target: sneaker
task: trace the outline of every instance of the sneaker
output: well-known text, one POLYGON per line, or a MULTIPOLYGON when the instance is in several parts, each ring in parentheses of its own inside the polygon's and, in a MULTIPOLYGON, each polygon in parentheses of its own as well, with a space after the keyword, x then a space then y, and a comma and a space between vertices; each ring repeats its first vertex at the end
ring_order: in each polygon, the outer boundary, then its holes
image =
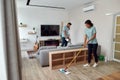
POLYGON ((94 68, 97 67, 98 64, 96 63, 95 62, 93 66, 94 68))
POLYGON ((91 65, 89 64, 86 64, 82 66, 86 67, 89 67, 91 65))

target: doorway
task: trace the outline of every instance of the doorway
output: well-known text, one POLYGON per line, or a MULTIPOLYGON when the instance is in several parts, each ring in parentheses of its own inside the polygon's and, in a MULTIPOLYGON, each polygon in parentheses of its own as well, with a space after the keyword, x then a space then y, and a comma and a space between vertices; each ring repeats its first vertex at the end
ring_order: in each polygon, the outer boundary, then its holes
POLYGON ((113 44, 114 48, 113 46, 113 52, 114 60, 120 62, 120 14, 115 15, 115 16, 114 20, 115 18, 115 23, 114 36, 113 44))

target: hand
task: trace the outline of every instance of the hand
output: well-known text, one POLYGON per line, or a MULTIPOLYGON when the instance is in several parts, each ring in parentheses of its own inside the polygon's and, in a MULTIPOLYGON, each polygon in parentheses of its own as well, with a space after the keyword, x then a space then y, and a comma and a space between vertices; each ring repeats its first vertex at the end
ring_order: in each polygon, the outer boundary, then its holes
POLYGON ((86 45, 86 42, 83 46, 84 48, 88 47, 86 45))
POLYGON ((68 39, 69 39, 69 37, 65 37, 68 39))
POLYGON ((70 37, 69 40, 70 41, 71 41, 70 37))
POLYGON ((89 42, 89 40, 87 40, 86 44, 90 43, 89 42))
POLYGON ((70 41, 72 40, 68 37, 67 36, 68 41, 70 41))

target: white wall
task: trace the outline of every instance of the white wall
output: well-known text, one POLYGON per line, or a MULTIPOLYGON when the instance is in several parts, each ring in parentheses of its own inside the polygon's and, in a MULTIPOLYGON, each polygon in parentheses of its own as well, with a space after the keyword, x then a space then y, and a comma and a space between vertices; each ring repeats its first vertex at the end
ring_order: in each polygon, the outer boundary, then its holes
POLYGON ((84 13, 82 10, 83 7, 85 7, 85 6, 81 6, 81 7, 75 10, 70 11, 69 15, 70 19, 73 24, 73 26, 71 30, 72 30, 71 32, 72 42, 75 43, 83 42, 84 36, 83 38, 84 34, 84 30, 85 26, 84 25, 84 21, 88 19, 92 20, 97 30, 97 38, 99 43, 102 47, 102 54, 104 54, 108 56, 110 58, 112 58, 112 48, 113 50, 112 46, 112 42, 113 38, 112 40, 113 30, 113 15, 109 16, 104 15, 107 13, 115 13, 120 12, 120 0, 97 0, 97 1, 92 4, 95 4, 96 5, 96 9, 93 11, 84 13))
POLYGON ((23 38, 28 38, 30 41, 35 42, 35 35, 28 35, 28 31, 32 30, 33 27, 36 27, 38 36, 40 36, 40 39, 49 39, 60 38, 58 37, 41 37, 40 34, 40 25, 43 24, 56 24, 61 25, 61 23, 62 21, 66 23, 68 20, 68 15, 67 11, 63 10, 59 10, 46 8, 42 8, 30 7, 22 7, 20 8, 19 6, 18 11, 18 20, 19 24, 21 22, 25 24, 27 24, 27 28, 22 28, 18 29, 20 30, 20 37, 23 38))
POLYGON ((5 54, 4 49, 3 39, 2 30, 2 23, 1 16, 2 18, 1 14, 2 10, 1 12, 1 0, 0 1, 0 80, 7 80, 6 68, 5 57, 4 52, 5 54))
MULTIPOLYGON (((36 27, 37 29, 37 34, 40 35, 40 25, 43 24, 61 24, 62 21, 66 23, 67 22, 70 20, 73 24, 71 29, 71 33, 72 43, 74 44, 78 43, 83 42, 84 30, 85 26, 84 25, 84 21, 88 19, 91 19, 95 25, 95 26, 97 30, 97 38, 99 43, 102 47, 102 54, 104 54, 108 56, 110 58, 112 58, 112 46, 113 24, 113 15, 109 16, 104 15, 107 13, 115 13, 120 12, 120 4, 119 6, 120 0, 95 0, 97 1, 92 4, 95 4, 96 8, 94 11, 84 13, 82 10, 83 7, 86 7, 84 6, 82 6, 76 9, 72 10, 68 12, 63 10, 50 9, 42 8, 28 7, 18 8, 18 20, 19 24, 21 22, 26 24, 29 26, 26 28, 21 28, 20 31, 20 37, 23 38, 27 38, 31 41, 34 42, 35 40, 35 36, 31 36, 27 34, 30 29, 31 31, 33 27, 36 27)), ((56 38, 60 38, 58 37, 40 37, 40 39, 45 39, 56 38)))

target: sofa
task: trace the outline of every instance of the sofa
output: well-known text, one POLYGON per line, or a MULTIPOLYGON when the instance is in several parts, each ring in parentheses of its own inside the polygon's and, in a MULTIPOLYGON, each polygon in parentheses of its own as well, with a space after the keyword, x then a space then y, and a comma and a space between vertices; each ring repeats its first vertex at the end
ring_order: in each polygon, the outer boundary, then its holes
MULTIPOLYGON (((44 46, 40 47, 38 52, 37 55, 37 59, 42 67, 49 66, 49 52, 56 51, 66 50, 77 49, 82 48, 82 44, 78 44, 74 45, 70 45, 67 47, 63 47, 57 46, 59 47, 53 46, 44 46)), ((101 47, 99 45, 97 54, 100 55, 101 51, 101 47)))

